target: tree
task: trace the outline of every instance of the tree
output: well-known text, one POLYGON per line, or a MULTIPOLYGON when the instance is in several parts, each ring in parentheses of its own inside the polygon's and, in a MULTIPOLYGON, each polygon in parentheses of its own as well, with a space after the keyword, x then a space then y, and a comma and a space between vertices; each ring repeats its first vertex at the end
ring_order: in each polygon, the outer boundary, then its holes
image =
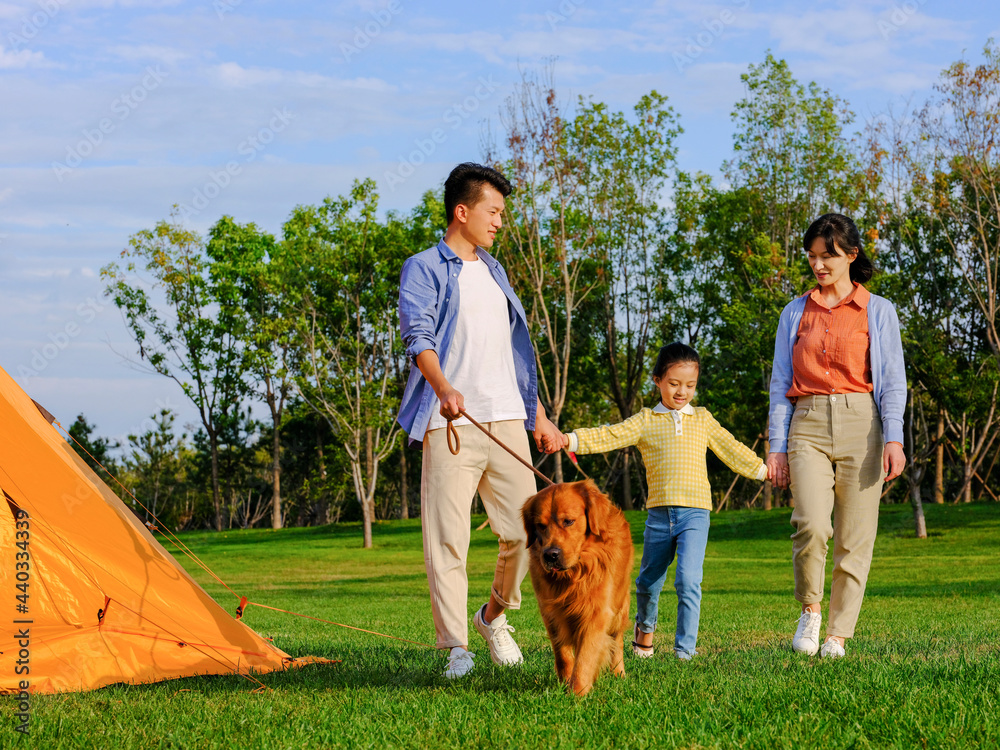
POLYGON ((296 294, 288 285, 288 273, 282 253, 283 246, 253 224, 240 225, 225 215, 210 230, 206 252, 211 261, 210 272, 220 307, 220 319, 242 332, 247 372, 256 381, 260 395, 268 407, 272 422, 271 441, 271 527, 277 529, 283 526, 281 490, 281 427, 285 406, 294 382, 294 374, 288 365, 294 320, 289 313, 289 304, 296 294))
MULTIPOLYGON (((526 75, 505 104, 500 117, 505 133, 503 144, 487 143, 486 162, 496 164, 512 183, 514 191, 507 201, 506 231, 498 238, 497 255, 509 252, 513 260, 505 264, 511 283, 524 305, 530 332, 534 338, 540 398, 549 419, 557 426, 566 403, 574 343, 574 316, 582 303, 598 284, 590 257, 595 236, 582 202, 585 193, 583 161, 571 144, 571 125, 562 117, 549 71, 541 81, 526 75)), ((563 481, 560 453, 553 454, 555 481, 563 481)))
POLYGON ((95 426, 88 422, 81 412, 67 431, 69 436, 68 442, 86 463, 98 474, 114 471, 114 460, 110 452, 118 448, 118 443, 102 437, 98 437, 94 435, 95 426))
MULTIPOLYGON (((808 223, 820 213, 833 208, 849 209, 857 203, 856 187, 859 171, 842 131, 855 119, 845 102, 813 82, 806 87, 796 81, 785 60, 776 60, 769 51, 761 65, 752 65, 741 77, 747 94, 736 104, 731 116, 734 124, 734 159, 723 164, 727 175, 736 187, 748 188, 752 205, 753 233, 767 238, 780 258, 782 268, 795 265, 801 257, 799 241, 808 223)), ((793 284, 786 284, 785 293, 795 292, 793 284)))
POLYGON ((963 60, 948 67, 935 87, 936 93, 920 113, 920 138, 929 145, 929 159, 909 161, 921 209, 933 218, 935 232, 949 252, 977 314, 966 319, 970 329, 979 331, 993 361, 988 366, 970 362, 978 374, 971 385, 986 387, 973 411, 962 413, 960 420, 944 415, 957 444, 955 448, 963 468, 961 496, 971 501, 971 484, 997 437, 997 380, 1000 369, 1000 157, 996 151, 1000 138, 1000 49, 992 39, 984 46, 982 63, 974 66, 963 60), (983 421, 970 415, 987 415, 983 421))
POLYGON ((295 384, 303 399, 328 421, 348 457, 356 498, 363 512, 364 548, 372 547, 372 523, 379 466, 395 447, 398 428, 395 418, 398 399, 395 393, 393 359, 400 349, 396 300, 403 245, 401 228, 395 220, 381 226, 376 218, 378 199, 373 180, 355 182, 350 195, 324 201, 319 207, 299 206, 285 225, 285 248, 299 275, 296 283, 301 293, 295 318, 298 373, 295 384))
MULTIPOLYGON (((832 210, 850 213, 859 200, 856 188, 861 172, 842 133, 854 116, 840 99, 813 83, 803 86, 794 79, 786 63, 770 55, 742 76, 747 94, 733 108, 735 157, 723 165, 732 187, 726 190, 699 189, 704 201, 687 207, 701 210, 700 231, 696 240, 697 254, 714 257, 717 316, 703 333, 701 349, 705 357, 705 393, 727 424, 763 425, 777 323, 783 305, 810 285, 810 277, 799 242, 809 223, 818 215, 832 210)), ((764 508, 771 507, 771 483, 765 485, 764 508)))
POLYGON ((1000 334, 998 316, 1000 308, 1000 155, 997 150, 1000 143, 1000 49, 991 39, 983 50, 984 62, 974 67, 962 60, 947 68, 935 88, 937 92, 921 113, 921 137, 927 140, 932 150, 930 171, 915 176, 926 189, 922 194, 925 208, 940 224, 941 234, 983 319, 986 339, 994 357, 1000 362, 1000 334))
MULTIPOLYGON (((627 419, 641 407, 641 391, 646 382, 647 346, 659 330, 664 308, 657 301, 662 276, 663 236, 666 224, 661 203, 676 151, 674 141, 682 131, 666 98, 655 91, 642 97, 635 107, 633 123, 621 112, 611 112, 605 104, 582 101, 568 132, 570 150, 580 158, 582 196, 579 202, 594 233, 592 255, 600 284, 597 288, 599 327, 596 332, 604 343, 602 360, 612 398, 620 419, 627 419)), ((632 509, 629 462, 631 449, 623 451, 623 508, 632 509)))
POLYGON ((994 150, 1000 131, 996 106, 1000 103, 1000 52, 989 43, 984 51, 985 63, 974 68, 962 60, 944 71, 933 98, 912 118, 892 114, 868 126, 872 214, 878 217, 889 253, 885 260, 895 265, 901 276, 899 287, 911 372, 938 404, 937 492, 942 494, 944 446, 949 444, 963 469, 959 496, 971 501, 971 486, 997 437, 997 377, 1000 349, 997 337, 998 275, 1000 271, 1000 199, 997 195, 1000 162, 994 150))
MULTIPOLYGON (((447 227, 443 196, 443 191, 427 191, 422 195, 421 200, 404 222, 406 247, 402 249, 401 255, 404 256, 436 245, 444 234, 447 227)), ((409 501, 410 473, 416 473, 419 487, 419 461, 412 467, 409 458, 408 436, 404 432, 400 436, 399 467, 400 519, 410 518, 409 501)), ((396 384, 396 397, 401 401, 408 377, 410 364, 401 346, 394 361, 396 384)))
POLYGON ((163 517, 161 502, 168 502, 171 495, 184 478, 183 461, 184 448, 183 443, 184 436, 177 437, 172 429, 177 416, 169 409, 163 409, 152 417, 153 427, 140 435, 128 434, 129 449, 123 461, 133 494, 145 507, 145 521, 152 522, 163 517))
POLYGON ((100 273, 107 283, 106 292, 125 316, 125 322, 137 344, 140 358, 154 371, 175 381, 197 409, 206 433, 211 456, 211 483, 215 528, 222 531, 224 523, 219 481, 219 449, 221 433, 232 420, 246 391, 242 331, 217 318, 217 305, 200 236, 178 224, 161 221, 151 230, 143 230, 133 235, 121 256, 128 260, 124 267, 115 262, 105 266, 100 273), (151 282, 139 277, 142 271, 152 276, 151 282), (163 296, 155 303, 151 291, 163 296))

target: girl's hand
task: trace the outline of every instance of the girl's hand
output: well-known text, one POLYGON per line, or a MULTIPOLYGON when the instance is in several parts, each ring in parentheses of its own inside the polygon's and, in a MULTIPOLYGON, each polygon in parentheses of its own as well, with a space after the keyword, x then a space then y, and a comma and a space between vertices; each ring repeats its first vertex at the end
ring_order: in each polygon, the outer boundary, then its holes
POLYGON ((770 481, 777 487, 781 489, 787 488, 789 484, 789 470, 787 458, 787 453, 775 453, 773 452, 768 454, 766 464, 770 481))
POLYGON ((897 442, 888 442, 885 446, 883 454, 883 469, 886 474, 886 482, 894 479, 900 475, 904 469, 906 464, 906 458, 901 444, 897 442))
POLYGON ((567 449, 568 449, 569 445, 569 437, 567 433, 562 433, 561 438, 562 436, 562 443, 561 447, 567 449))

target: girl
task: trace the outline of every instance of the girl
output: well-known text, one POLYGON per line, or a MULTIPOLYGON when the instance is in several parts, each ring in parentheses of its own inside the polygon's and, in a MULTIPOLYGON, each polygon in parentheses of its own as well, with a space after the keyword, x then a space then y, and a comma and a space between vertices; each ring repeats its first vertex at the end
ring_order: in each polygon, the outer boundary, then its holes
POLYGON ((795 597, 802 609, 793 644, 794 651, 829 658, 845 656, 845 640, 853 636, 868 577, 877 528, 879 502, 884 479, 895 479, 906 465, 902 444, 906 381, 898 317, 890 301, 868 292, 863 285, 875 271, 861 247, 861 235, 851 218, 838 214, 827 214, 814 221, 804 236, 803 247, 818 284, 808 293, 790 302, 781 313, 775 344, 770 399, 768 468, 777 487, 791 486, 796 505, 792 515, 795 597), (827 545, 832 534, 836 541, 826 641, 820 650, 819 638, 827 545))
POLYGON ((706 409, 692 406, 701 366, 697 351, 679 342, 662 347, 653 369, 653 380, 660 392, 660 402, 653 409, 646 408, 619 424, 578 430, 563 437, 568 450, 585 455, 637 445, 646 467, 648 488, 647 515, 640 572, 636 580, 637 603, 633 653, 642 658, 653 656, 652 635, 657 625, 658 599, 670 564, 676 557, 675 586, 678 597, 677 622, 674 652, 679 659, 689 660, 695 655, 700 612, 702 568, 708 538, 711 491, 706 469, 706 451, 708 447, 732 469, 747 478, 762 480, 768 478, 765 462, 722 427, 706 409))

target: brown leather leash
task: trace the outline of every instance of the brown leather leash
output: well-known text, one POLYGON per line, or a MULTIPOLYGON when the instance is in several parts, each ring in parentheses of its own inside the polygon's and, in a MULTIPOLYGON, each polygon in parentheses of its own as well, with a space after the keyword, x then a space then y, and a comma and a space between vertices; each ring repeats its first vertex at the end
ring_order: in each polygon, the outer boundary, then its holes
MULTIPOLYGON (((550 486, 556 483, 543 474, 531 464, 522 458, 480 423, 463 410, 459 410, 459 413, 522 464, 543 480, 550 486)), ((449 449, 454 456, 459 454, 461 445, 459 436, 452 420, 448 420, 446 428, 446 436, 449 449)), ((579 466, 574 455, 564 448, 562 450, 568 455, 575 468, 588 480, 589 476, 579 466)))

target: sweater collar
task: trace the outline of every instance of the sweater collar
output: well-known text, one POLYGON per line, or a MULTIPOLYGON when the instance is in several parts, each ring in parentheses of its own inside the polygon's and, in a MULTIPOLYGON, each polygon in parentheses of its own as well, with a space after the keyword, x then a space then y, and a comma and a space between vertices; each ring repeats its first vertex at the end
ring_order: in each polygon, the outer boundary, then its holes
POLYGON ((695 412, 694 407, 689 403, 685 404, 681 409, 676 410, 665 407, 662 402, 658 402, 654 408, 652 409, 653 413, 662 414, 668 414, 677 411, 686 415, 693 415, 695 412))

